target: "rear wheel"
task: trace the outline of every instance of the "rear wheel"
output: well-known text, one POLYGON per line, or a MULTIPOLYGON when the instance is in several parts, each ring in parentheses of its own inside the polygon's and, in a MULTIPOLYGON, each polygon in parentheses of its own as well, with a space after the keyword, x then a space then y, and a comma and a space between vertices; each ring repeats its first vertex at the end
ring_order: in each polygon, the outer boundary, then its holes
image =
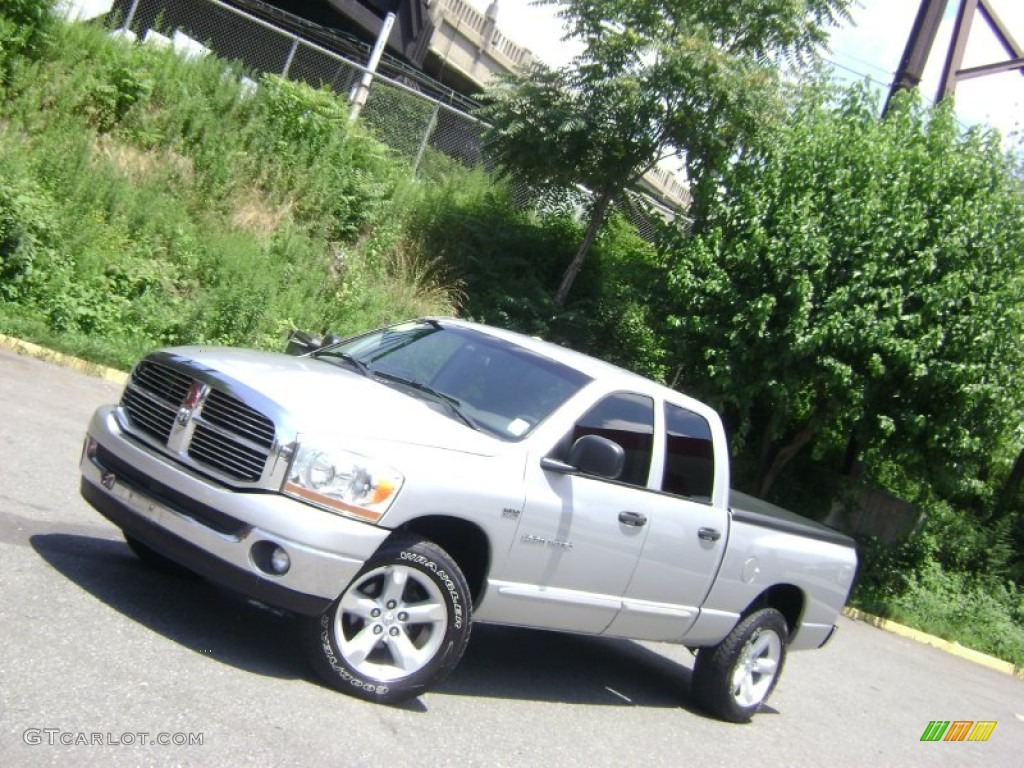
POLYGON ((443 549, 428 540, 401 535, 386 543, 369 561, 338 598, 321 616, 308 622, 305 631, 305 647, 315 670, 329 685, 343 692, 378 703, 397 703, 416 696, 441 682, 460 661, 470 634, 470 592, 458 565, 443 549))
POLYGON ((764 608, 744 618, 722 642, 711 648, 702 649, 697 656, 693 676, 693 689, 696 698, 703 708, 723 719, 733 722, 748 722, 769 697, 777 682, 785 661, 788 630, 785 618, 775 608, 764 608))

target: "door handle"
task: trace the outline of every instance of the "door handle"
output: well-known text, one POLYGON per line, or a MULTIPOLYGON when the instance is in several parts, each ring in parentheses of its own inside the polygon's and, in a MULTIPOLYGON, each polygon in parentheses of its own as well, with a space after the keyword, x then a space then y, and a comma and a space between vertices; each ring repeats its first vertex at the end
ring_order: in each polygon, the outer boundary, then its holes
POLYGON ((640 527, 646 524, 647 518, 644 514, 630 511, 621 511, 618 517, 619 521, 623 524, 636 527, 640 527))
POLYGON ((701 527, 698 531, 698 538, 704 541, 718 541, 721 537, 721 533, 716 529, 705 527, 701 527))

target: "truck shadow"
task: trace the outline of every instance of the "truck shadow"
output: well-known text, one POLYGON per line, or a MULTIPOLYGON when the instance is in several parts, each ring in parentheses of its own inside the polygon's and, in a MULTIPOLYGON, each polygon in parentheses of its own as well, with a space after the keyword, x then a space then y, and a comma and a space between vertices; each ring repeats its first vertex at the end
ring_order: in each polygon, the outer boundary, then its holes
POLYGON ((49 533, 30 536, 29 542, 42 559, 69 580, 110 608, 185 648, 234 667, 272 677, 291 679, 309 677, 305 661, 300 655, 281 651, 294 643, 293 623, 290 618, 253 605, 242 597, 209 584, 194 576, 161 571, 139 561, 123 541, 64 533, 49 533))
POLYGON ((456 695, 545 701, 575 704, 672 708, 682 708, 699 715, 703 714, 690 699, 692 658, 684 650, 681 654, 691 659, 689 667, 633 641, 511 627, 476 625, 461 664, 438 691, 456 695))
MULTIPOLYGON (((108 607, 185 648, 238 669, 280 679, 301 679, 320 684, 300 652, 296 618, 261 606, 190 575, 160 571, 139 561, 122 541, 69 533, 41 533, 30 536, 29 543, 41 558, 63 576, 108 607)), ((679 708, 704 716, 690 698, 691 668, 633 641, 480 624, 474 627, 470 644, 459 666, 435 692, 441 695, 530 700, 574 704, 679 708)), ((425 703, 421 699, 402 706, 409 711, 428 711, 425 703)))

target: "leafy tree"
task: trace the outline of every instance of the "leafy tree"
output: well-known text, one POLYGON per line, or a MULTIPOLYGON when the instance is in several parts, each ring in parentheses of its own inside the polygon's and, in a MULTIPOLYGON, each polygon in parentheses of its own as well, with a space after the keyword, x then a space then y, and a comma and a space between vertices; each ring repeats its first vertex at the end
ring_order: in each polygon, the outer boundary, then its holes
POLYGON ((587 230, 558 290, 555 303, 562 305, 614 199, 664 158, 684 155, 689 176, 698 187, 714 189, 713 175, 736 149, 755 134, 769 116, 777 79, 773 59, 782 56, 803 60, 826 41, 826 28, 847 17, 850 0, 731 0, 540 0, 561 7, 560 15, 566 23, 568 39, 582 41, 585 50, 566 67, 554 70, 541 66, 524 75, 511 77, 487 93, 482 116, 493 125, 486 137, 496 163, 506 172, 535 185, 569 189, 581 184, 595 194, 587 230))
POLYGON ((764 495, 788 461, 807 446, 845 456, 847 470, 858 460, 888 459, 947 498, 985 495, 986 481, 1001 460, 1007 468, 1020 444, 1014 436, 1024 418, 1024 390, 1017 375, 1024 360, 1024 196, 1012 157, 1002 151, 997 134, 978 129, 962 132, 948 103, 927 110, 905 93, 883 121, 865 85, 840 93, 817 80, 800 90, 774 138, 758 151, 741 154, 729 162, 701 233, 679 243, 671 265, 677 347, 692 386, 723 407, 740 450, 758 458, 756 491, 764 495))

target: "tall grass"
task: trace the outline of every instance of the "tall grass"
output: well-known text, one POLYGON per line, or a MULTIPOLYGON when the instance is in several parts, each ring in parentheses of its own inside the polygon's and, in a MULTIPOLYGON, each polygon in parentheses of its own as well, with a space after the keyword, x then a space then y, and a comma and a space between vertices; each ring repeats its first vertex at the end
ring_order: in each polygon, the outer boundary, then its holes
POLYGON ((459 281, 435 263, 401 249, 396 222, 404 219, 400 207, 415 204, 408 165, 368 135, 348 126, 345 107, 334 95, 268 76, 253 93, 239 86, 237 69, 215 60, 188 61, 172 52, 119 41, 88 25, 55 24, 48 44, 34 58, 4 52, 6 79, 0 113, 0 330, 20 331, 63 348, 91 348, 83 340, 103 339, 114 352, 106 356, 124 365, 149 347, 190 342, 278 348, 290 326, 344 332, 413 315, 455 313, 461 296, 459 281))

